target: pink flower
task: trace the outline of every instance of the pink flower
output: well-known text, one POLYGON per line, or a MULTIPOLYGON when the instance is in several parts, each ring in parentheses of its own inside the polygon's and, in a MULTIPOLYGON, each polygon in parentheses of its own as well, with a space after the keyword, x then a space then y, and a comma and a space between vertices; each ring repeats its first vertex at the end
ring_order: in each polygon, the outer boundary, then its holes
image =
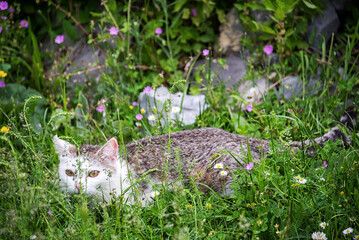
POLYGON ((191 12, 194 17, 198 16, 197 15, 196 9, 193 9, 192 7, 191 12))
POLYGON ((227 64, 225 67, 226 72, 227 71, 229 71, 229 66, 227 64))
POLYGON ((254 164, 253 162, 248 162, 250 163, 246 165, 245 168, 247 170, 251 170, 253 168, 254 164))
POLYGON ((55 43, 59 44, 63 43, 64 39, 64 35, 58 35, 55 39, 55 43))
POLYGON ((0 10, 6 10, 8 7, 8 3, 5 1, 1 1, 0 4, 0 10))
POLYGON ((102 104, 97 107, 96 108, 97 111, 100 112, 104 112, 106 108, 105 105, 106 104, 102 104))
POLYGON ((139 121, 143 119, 143 115, 141 114, 137 114, 136 117, 137 120, 139 121))
POLYGON ((0 81, 0 88, 4 88, 5 86, 5 82, 4 81, 0 81))
POLYGON ((14 12, 14 8, 12 7, 11 7, 7 10, 10 12, 14 12))
POLYGON ((48 212, 49 215, 53 215, 52 211, 50 209, 48 212))
POLYGON ((273 51, 273 46, 271 45, 265 45, 264 49, 263 50, 266 55, 270 55, 273 51))
POLYGON ((0 25, 0 34, 2 31, 2 27, 0 25))
POLYGON ((27 20, 24 19, 20 21, 20 23, 21 27, 26 28, 27 28, 29 24, 27 20))
POLYGON ((149 86, 148 86, 144 88, 143 92, 147 94, 148 93, 150 93, 153 89, 149 86))
POLYGON ((247 106, 247 111, 250 112, 252 111, 253 107, 252 103, 247 106))
POLYGON ((135 100, 132 104, 132 106, 139 106, 139 105, 135 100))
POLYGON ((323 165, 325 169, 327 166, 328 166, 326 161, 323 161, 323 165))
POLYGON ((116 27, 112 27, 109 29, 110 35, 118 35, 119 31, 116 27))
POLYGON ((208 56, 210 52, 208 49, 204 49, 203 52, 202 50, 203 56, 208 56))
POLYGON ((155 33, 155 34, 159 35, 163 33, 161 32, 163 32, 161 28, 156 28, 155 33))

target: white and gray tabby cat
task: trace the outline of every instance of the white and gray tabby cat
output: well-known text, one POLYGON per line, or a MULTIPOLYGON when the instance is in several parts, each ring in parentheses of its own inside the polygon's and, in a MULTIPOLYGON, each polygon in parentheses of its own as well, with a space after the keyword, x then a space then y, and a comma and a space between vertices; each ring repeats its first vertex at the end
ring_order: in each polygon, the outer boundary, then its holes
MULTIPOLYGON (((115 138, 110 139, 104 146, 83 145, 78 148, 56 136, 52 140, 60 161, 59 166, 60 185, 61 189, 71 194, 87 193, 89 195, 96 195, 102 200, 109 202, 119 196, 123 197, 127 204, 134 204, 139 198, 144 206, 150 202, 162 187, 168 187, 181 177, 185 185, 189 178, 201 184, 197 185, 205 192, 210 188, 219 193, 229 195, 233 192, 230 188, 232 181, 232 172, 243 167, 229 154, 224 153, 229 151, 242 163, 247 153, 248 143, 253 161, 258 162, 262 158, 266 156, 270 148, 268 140, 256 139, 230 133, 220 129, 210 128, 202 128, 204 129, 188 130, 152 137, 148 137, 125 145, 127 160, 119 155, 119 147, 115 138), (221 189, 225 181, 225 189, 221 189)), ((341 140, 344 145, 350 144, 351 139, 343 134, 339 127, 335 127, 321 137, 311 140, 305 140, 304 146, 315 144, 321 145, 328 140, 336 141, 341 140)), ((351 108, 341 117, 341 124, 346 126, 350 131, 356 127, 356 109, 351 108)), ((290 147, 302 149, 303 142, 290 142, 290 147)))

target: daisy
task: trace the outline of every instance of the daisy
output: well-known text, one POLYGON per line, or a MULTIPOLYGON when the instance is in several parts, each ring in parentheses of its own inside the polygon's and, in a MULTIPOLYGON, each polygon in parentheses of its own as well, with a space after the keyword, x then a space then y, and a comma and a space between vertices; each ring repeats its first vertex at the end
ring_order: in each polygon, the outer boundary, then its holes
POLYGON ((153 121, 157 120, 155 119, 157 118, 153 115, 149 115, 148 118, 148 120, 153 121))
POLYGON ((307 180, 303 178, 299 178, 301 179, 297 180, 299 183, 304 184, 308 181, 307 180))
POLYGON ((326 222, 322 222, 321 224, 320 222, 320 228, 321 226, 324 230, 325 228, 328 224, 326 222))
POLYGON ((349 234, 353 232, 353 230, 350 226, 349 228, 345 229, 343 232, 344 235, 349 234))
POLYGON ((218 169, 222 169, 223 167, 223 163, 218 163, 216 164, 215 164, 214 168, 218 169))
POLYGON ((227 176, 228 172, 226 171, 220 171, 220 175, 224 177, 225 176, 227 176))
POLYGON ((173 113, 179 113, 180 112, 180 108, 178 107, 173 107, 172 110, 173 113))
POLYGON ((151 192, 151 197, 153 197, 153 198, 159 195, 160 193, 158 191, 155 191, 151 192))

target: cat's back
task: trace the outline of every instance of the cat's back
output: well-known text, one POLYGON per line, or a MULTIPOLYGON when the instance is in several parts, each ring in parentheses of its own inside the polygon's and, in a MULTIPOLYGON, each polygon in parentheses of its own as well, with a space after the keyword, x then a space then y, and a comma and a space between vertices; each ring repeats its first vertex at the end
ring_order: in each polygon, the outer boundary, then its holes
MULTIPOLYGON (((128 162, 149 161, 157 161, 166 157, 174 158, 177 153, 183 158, 190 159, 190 160, 197 159, 209 158, 218 151, 238 151, 240 147, 247 149, 247 141, 252 151, 257 151, 257 146, 263 145, 263 141, 256 139, 231 133, 221 129, 215 128, 204 128, 200 129, 187 130, 151 137, 140 139, 126 145, 127 155, 128 162)), ((264 141, 265 146, 268 141, 264 141)))

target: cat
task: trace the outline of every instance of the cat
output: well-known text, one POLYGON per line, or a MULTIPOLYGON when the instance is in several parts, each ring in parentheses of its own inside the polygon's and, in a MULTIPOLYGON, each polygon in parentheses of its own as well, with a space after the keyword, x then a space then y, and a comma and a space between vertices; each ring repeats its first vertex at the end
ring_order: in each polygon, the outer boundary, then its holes
MULTIPOLYGON (((59 156, 59 167, 60 189, 71 194, 79 194, 84 192, 89 195, 93 195, 106 202, 110 202, 118 197, 124 200, 126 204, 134 204, 140 200, 144 206, 152 201, 162 187, 173 187, 178 184, 187 184, 190 178, 198 184, 199 188, 205 192, 211 189, 223 196, 230 196, 233 192, 230 187, 233 180, 231 175, 236 169, 245 167, 248 161, 257 162, 266 157, 270 149, 269 141, 233 134, 223 130, 214 128, 201 128, 203 129, 186 130, 158 136, 144 138, 125 145, 125 153, 120 156, 118 143, 115 138, 110 139, 104 146, 89 145, 75 146, 55 136, 52 141, 56 152, 59 156), (251 159, 248 159, 247 152, 250 148, 251 159)), ((289 147, 302 149, 307 146, 308 155, 314 152, 314 145, 322 145, 329 140, 335 141, 340 140, 345 146, 351 143, 351 138, 345 135, 337 125, 321 137, 303 142, 289 142, 289 147)), ((356 127, 356 109, 350 107, 341 118, 341 125, 347 127, 350 132, 356 127)))

